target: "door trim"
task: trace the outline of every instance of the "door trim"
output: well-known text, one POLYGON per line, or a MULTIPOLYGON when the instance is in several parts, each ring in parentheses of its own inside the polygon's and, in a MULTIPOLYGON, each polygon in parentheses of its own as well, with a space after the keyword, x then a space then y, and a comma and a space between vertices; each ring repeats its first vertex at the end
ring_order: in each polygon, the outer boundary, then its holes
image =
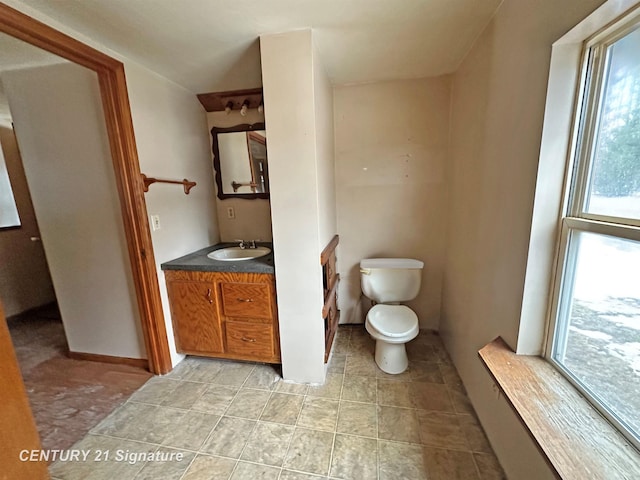
POLYGON ((0 31, 97 72, 109 141, 135 289, 150 371, 156 374, 168 373, 172 366, 150 231, 148 221, 124 69, 124 65, 119 61, 0 2, 0 31))

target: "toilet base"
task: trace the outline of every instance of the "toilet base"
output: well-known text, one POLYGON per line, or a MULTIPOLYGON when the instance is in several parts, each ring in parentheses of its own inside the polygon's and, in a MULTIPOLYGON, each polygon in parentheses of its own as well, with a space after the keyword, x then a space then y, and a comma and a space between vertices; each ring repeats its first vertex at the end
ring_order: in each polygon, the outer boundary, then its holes
POLYGON ((408 366, 408 359, 405 346, 405 343, 390 343, 380 340, 376 340, 375 353, 375 361, 379 368, 383 371, 390 374, 400 374, 406 370, 408 366))

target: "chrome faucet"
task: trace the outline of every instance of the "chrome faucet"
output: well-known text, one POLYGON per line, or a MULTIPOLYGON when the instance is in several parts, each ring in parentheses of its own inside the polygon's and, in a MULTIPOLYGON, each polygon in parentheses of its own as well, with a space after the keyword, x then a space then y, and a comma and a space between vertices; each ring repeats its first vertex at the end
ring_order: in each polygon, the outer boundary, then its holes
POLYGON ((242 249, 247 249, 245 248, 253 249, 257 248, 256 242, 260 241, 260 239, 251 240, 247 240, 237 239, 235 241, 239 242, 238 247, 242 249))

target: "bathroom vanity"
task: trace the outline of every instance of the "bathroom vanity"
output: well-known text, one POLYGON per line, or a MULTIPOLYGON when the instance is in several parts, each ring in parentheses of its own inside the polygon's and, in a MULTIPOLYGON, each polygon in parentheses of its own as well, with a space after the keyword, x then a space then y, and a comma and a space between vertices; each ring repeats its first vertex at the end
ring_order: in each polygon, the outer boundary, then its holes
MULTIPOLYGON (((202 356, 274 363, 280 363, 279 338, 273 253, 256 258, 243 260, 215 260, 216 253, 238 244, 222 243, 198 251, 163 264, 170 304, 174 335, 178 352, 202 356)), ((252 254, 251 249, 247 247, 246 254, 252 254)), ((258 244, 264 247, 270 244, 258 244)))

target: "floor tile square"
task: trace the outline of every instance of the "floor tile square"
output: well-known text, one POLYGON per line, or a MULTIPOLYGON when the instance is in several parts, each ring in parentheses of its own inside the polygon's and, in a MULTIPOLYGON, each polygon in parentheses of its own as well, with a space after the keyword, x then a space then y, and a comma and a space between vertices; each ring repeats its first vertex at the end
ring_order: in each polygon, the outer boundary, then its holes
POLYGON ((258 419, 260 416, 271 395, 270 391, 243 388, 238 391, 236 396, 227 410, 225 415, 234 416, 251 419, 258 419))
POLYGON ((420 434, 416 412, 417 410, 394 407, 378 406, 378 437, 382 439, 404 442, 415 443, 420 443, 420 434))
POLYGON ((346 435, 337 434, 335 440, 330 471, 330 476, 346 480, 377 480, 378 476, 377 461, 377 440, 346 435))
POLYGON ((336 427, 339 403, 337 400, 327 399, 316 397, 306 397, 303 403, 301 412, 297 422, 297 426, 318 430, 334 432, 336 427))
POLYGON ((91 433, 104 435, 108 435, 123 438, 127 438, 132 424, 136 419, 143 418, 147 415, 152 415, 158 407, 156 406, 132 402, 127 402, 113 412, 95 427, 91 431, 91 433))
POLYGON ((192 409, 195 410, 211 414, 223 415, 229 407, 237 394, 238 390, 236 387, 230 387, 214 385, 207 385, 207 389, 205 391, 192 405, 192 409))
POLYGON ((422 382, 412 382, 410 387, 412 403, 414 407, 419 409, 449 412, 455 411, 448 392, 447 387, 443 384, 437 384, 422 382))
POLYGON ((212 383, 219 385, 236 386, 238 387, 244 384, 247 379, 254 369, 255 365, 250 363, 230 362, 226 362, 222 367, 220 371, 213 380, 212 383))
POLYGON ((177 408, 190 409, 193 405, 207 389, 207 384, 187 381, 180 381, 178 386, 172 391, 166 395, 162 405, 177 408))
POLYGON ((238 458, 241 454, 255 426, 255 421, 238 418, 228 417, 222 417, 201 449, 201 452, 216 455, 232 458, 238 458))
POLYGON ((416 382, 421 382, 436 383, 441 384, 445 382, 440 368, 441 364, 435 363, 435 361, 413 361, 411 367, 411 381, 416 382))
POLYGON ((143 385, 143 387, 135 392, 128 400, 158 405, 162 404, 165 399, 169 395, 179 386, 180 382, 179 380, 173 380, 161 377, 153 377, 143 385))
POLYGON ((346 375, 368 376, 375 377, 379 368, 376 366, 373 356, 368 354, 355 356, 351 355, 347 356, 345 370, 346 375))
POLYGON ((379 466, 379 480, 396 480, 400 479, 413 480, 432 480, 427 477, 422 447, 416 445, 412 445, 378 440, 379 466))
POLYGON ((264 422, 258 422, 248 441, 240 459, 252 462, 280 467, 284 460, 291 439, 294 431, 294 427, 286 425, 264 422))
POLYGON ((295 425, 296 422, 301 409, 304 397, 298 395, 284 394, 275 392, 271 396, 259 420, 292 425, 295 425))
POLYGON ((174 408, 158 406, 154 410, 132 420, 127 429, 127 438, 133 440, 150 443, 158 444, 162 444, 171 432, 175 431, 175 425, 181 424, 185 416, 188 411, 174 408))
POLYGON ((277 369, 271 365, 256 365, 244 384, 244 387, 247 387, 257 389, 273 390, 281 379, 281 377, 277 369))
POLYGON ((367 404, 345 401, 341 401, 339 411, 337 425, 337 432, 375 438, 377 437, 377 407, 373 404, 367 404))
POLYGON ((300 428, 296 428, 290 445, 289 450, 284 462, 284 468, 308 473, 314 473, 322 475, 327 475, 328 473, 334 434, 329 432, 324 432, 300 428))
POLYGON ((216 359, 189 357, 182 361, 175 370, 179 370, 181 365, 187 362, 193 362, 186 365, 184 371, 178 373, 183 380, 206 383, 213 383, 213 382, 222 369, 226 362, 222 360, 216 359))
POLYGON ((438 360, 431 345, 425 345, 414 340, 407 343, 405 349, 406 347, 407 354, 410 361, 416 361, 437 362, 438 360))
POLYGON ((163 445, 189 450, 198 451, 208 436, 220 419, 219 415, 212 415, 195 411, 188 411, 183 413, 182 417, 174 424, 165 437, 162 442, 163 445))
POLYGON ((309 389, 309 386, 305 384, 300 384, 293 382, 281 380, 276 386, 275 391, 281 393, 285 393, 301 395, 306 395, 309 389))
POLYGON ((469 449, 465 435, 459 423, 459 416, 455 414, 419 410, 417 414, 420 427, 420 436, 422 444, 429 446, 453 449, 465 450, 469 449))
POLYGON ((327 373, 324 385, 315 386, 313 385, 309 387, 307 395, 326 398, 339 399, 341 394, 344 376, 343 374, 327 373))
POLYGON ((343 385, 341 398, 344 400, 371 403, 376 403, 376 396, 377 382, 375 377, 355 376, 345 375, 343 385))
POLYGON ((377 403, 381 405, 404 407, 413 407, 410 391, 410 383, 382 379, 378 377, 377 384, 377 403))
POLYGON ((472 454, 468 452, 450 450, 424 447, 424 457, 429 480, 479 480, 479 478, 472 454))

